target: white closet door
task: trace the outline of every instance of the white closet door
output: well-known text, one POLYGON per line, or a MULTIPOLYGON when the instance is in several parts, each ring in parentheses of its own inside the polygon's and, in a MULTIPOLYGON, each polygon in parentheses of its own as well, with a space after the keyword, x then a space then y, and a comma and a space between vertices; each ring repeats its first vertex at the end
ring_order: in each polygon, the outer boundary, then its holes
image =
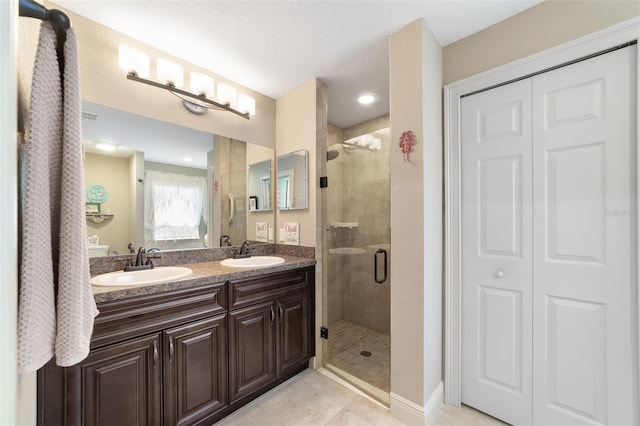
POLYGON ((464 98, 461 106, 462 242, 462 402, 513 424, 531 424, 532 336, 532 295, 531 162, 531 81, 525 80, 464 98))
POLYGON ((534 273, 533 308, 534 318, 533 357, 534 423, 542 425, 638 424, 637 320, 635 307, 637 302, 636 211, 636 178, 635 109, 635 47, 620 50, 537 76, 533 78, 534 273))

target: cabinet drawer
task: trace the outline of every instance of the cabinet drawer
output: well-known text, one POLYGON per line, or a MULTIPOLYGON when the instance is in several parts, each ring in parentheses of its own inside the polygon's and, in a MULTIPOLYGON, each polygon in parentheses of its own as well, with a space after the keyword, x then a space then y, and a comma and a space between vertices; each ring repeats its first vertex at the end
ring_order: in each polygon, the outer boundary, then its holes
POLYGON ((100 312, 95 321, 91 344, 92 349, 116 342, 161 330, 224 312, 227 305, 226 283, 212 283, 193 288, 176 290, 150 295, 102 303, 97 306, 100 312))
POLYGON ((233 281, 229 282, 229 310, 248 306, 265 301, 269 301, 286 295, 292 292, 307 288, 309 282, 310 268, 305 268, 285 272, 266 275, 233 281))

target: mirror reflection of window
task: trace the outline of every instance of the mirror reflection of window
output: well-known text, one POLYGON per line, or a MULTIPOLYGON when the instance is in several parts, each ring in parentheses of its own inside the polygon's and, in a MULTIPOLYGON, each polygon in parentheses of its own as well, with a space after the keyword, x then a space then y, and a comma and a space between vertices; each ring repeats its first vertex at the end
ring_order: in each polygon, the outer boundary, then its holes
POLYGON ((207 183, 206 177, 200 176, 192 176, 174 173, 165 173, 146 169, 144 183, 145 205, 144 224, 146 245, 151 246, 168 241, 179 241, 195 243, 200 240, 200 245, 204 247, 204 240, 207 230, 208 214, 207 183))
POLYGON ((278 173, 278 185, 277 189, 278 209, 283 210, 290 209, 293 207, 291 202, 292 200, 294 176, 294 170, 287 170, 278 173))
POLYGON ((264 210, 269 210, 271 209, 270 205, 271 203, 270 197, 271 191, 271 177, 268 175, 260 177, 260 189, 261 199, 263 200, 260 208, 264 210))
POLYGON ((98 235, 101 244, 109 245, 110 253, 129 254, 128 243, 133 242, 135 246, 158 247, 164 251, 218 247, 223 236, 228 236, 233 244, 239 245, 244 239, 253 238, 254 221, 273 223, 273 214, 258 213, 252 218, 246 213, 249 196, 256 195, 259 211, 274 211, 273 186, 269 180, 262 183, 261 178, 271 174, 274 157, 273 148, 244 142, 122 111, 83 100, 82 134, 86 153, 85 168, 86 186, 97 183, 103 184, 109 192, 109 200, 101 207, 114 215, 110 220, 97 224, 87 221, 87 236, 98 235), (199 237, 194 239, 151 241, 145 238, 144 207, 145 170, 191 175, 196 172, 178 170, 172 167, 182 167, 195 170, 208 180, 207 198, 208 220, 202 220, 199 226, 199 237), (247 164, 263 163, 268 167, 256 174, 255 192, 248 192, 247 164), (235 195, 235 212, 232 226, 228 223, 229 211, 228 193, 235 195), (113 151, 103 151, 97 146, 104 141, 109 141, 113 151))
POLYGON ((278 198, 277 203, 278 209, 286 210, 293 209, 304 209, 308 208, 308 202, 307 197, 308 185, 307 152, 304 148, 290 153, 277 156, 276 164, 278 173, 278 186, 277 190, 278 198))

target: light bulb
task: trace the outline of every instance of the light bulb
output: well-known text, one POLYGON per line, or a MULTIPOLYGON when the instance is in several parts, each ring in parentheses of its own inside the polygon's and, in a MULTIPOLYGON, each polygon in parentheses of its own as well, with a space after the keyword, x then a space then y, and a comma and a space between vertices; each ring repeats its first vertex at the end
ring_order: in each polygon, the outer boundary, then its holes
POLYGON ((378 100, 378 96, 374 93, 363 93, 365 94, 361 94, 358 98, 358 102, 361 104, 366 105, 371 104, 377 101, 378 100))
POLYGON ((214 90, 214 80, 210 77, 204 74, 196 72, 191 72, 190 77, 190 87, 192 92, 200 95, 204 95, 209 98, 213 98, 214 90))
POLYGON ((249 96, 240 94, 238 97, 238 104, 237 108, 240 112, 247 113, 251 116, 255 115, 256 107, 255 99, 249 96))
POLYGON ((149 75, 149 56, 138 50, 125 45, 119 45, 119 67, 129 73, 133 72, 142 78, 147 78, 149 75))
POLYGON ((183 87, 183 68, 178 64, 174 62, 161 58, 157 60, 157 78, 162 82, 175 87, 183 87))
POLYGON ((104 151, 112 152, 116 150, 116 146, 112 144, 108 143, 98 143, 94 146, 96 146, 96 148, 104 151))
POLYGON ((237 100, 237 90, 231 86, 227 84, 223 83, 219 83, 218 86, 217 97, 217 101, 220 103, 231 106, 231 107, 235 107, 237 100))

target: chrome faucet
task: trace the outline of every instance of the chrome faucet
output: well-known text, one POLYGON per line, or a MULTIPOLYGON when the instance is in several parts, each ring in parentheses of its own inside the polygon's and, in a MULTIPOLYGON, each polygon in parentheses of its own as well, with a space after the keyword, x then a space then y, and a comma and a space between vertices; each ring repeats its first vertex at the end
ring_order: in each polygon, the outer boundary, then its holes
POLYGON ((252 256, 249 253, 248 244, 249 246, 249 242, 250 241, 246 240, 241 244, 239 251, 232 257, 236 259, 243 258, 247 258, 252 256))

